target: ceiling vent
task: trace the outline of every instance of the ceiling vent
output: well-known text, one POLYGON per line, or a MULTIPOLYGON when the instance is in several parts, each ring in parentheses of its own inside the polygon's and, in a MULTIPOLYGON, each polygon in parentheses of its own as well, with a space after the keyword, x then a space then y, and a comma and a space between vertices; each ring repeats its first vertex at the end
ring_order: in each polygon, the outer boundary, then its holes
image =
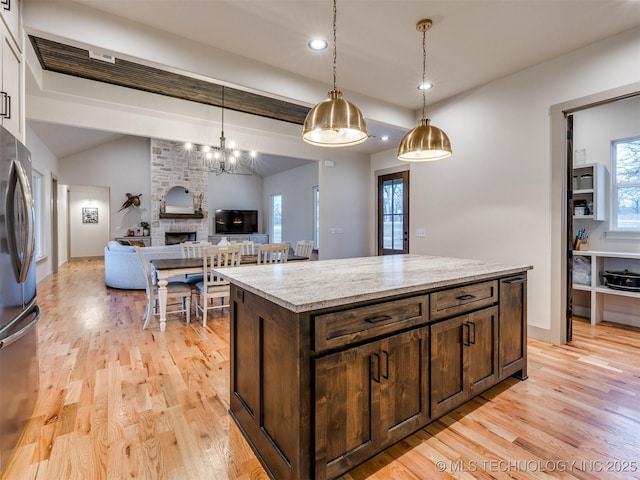
POLYGON ((111 55, 102 53, 100 52, 96 52, 89 50, 89 56, 90 58, 99 60, 110 63, 115 64, 115 57, 111 55))

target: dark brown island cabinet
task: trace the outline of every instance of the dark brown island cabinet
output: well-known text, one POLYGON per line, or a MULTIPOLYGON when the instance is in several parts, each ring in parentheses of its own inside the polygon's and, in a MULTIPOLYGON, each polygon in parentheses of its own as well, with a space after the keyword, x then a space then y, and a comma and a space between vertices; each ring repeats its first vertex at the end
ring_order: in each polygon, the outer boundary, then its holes
POLYGON ((466 260, 410 255, 391 260, 381 257, 227 269, 223 271, 231 281, 231 387, 230 413, 271 477, 280 480, 333 479, 510 376, 527 378, 526 333, 526 291, 528 266, 512 267, 466 260), (297 291, 286 292, 297 285, 297 291))

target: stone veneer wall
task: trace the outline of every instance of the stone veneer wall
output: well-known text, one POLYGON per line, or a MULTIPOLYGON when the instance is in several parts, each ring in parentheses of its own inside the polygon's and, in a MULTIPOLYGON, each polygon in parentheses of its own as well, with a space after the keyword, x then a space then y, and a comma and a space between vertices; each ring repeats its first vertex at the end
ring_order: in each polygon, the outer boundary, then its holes
POLYGON ((155 139, 151 139, 151 238, 151 246, 160 246, 165 244, 165 232, 188 232, 195 231, 199 241, 208 240, 208 227, 207 223, 208 209, 207 193, 208 181, 208 171, 190 163, 188 159, 181 153, 182 143, 155 139), (183 186, 191 191, 195 203, 198 195, 203 194, 201 207, 205 217, 201 219, 186 218, 182 219, 161 219, 159 214, 164 205, 165 197, 169 189, 175 186, 183 186))

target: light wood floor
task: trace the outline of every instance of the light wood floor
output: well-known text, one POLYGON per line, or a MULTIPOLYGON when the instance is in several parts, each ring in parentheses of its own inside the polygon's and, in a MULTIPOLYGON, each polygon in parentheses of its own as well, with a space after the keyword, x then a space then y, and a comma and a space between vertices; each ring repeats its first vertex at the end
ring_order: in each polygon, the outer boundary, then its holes
MULTIPOLYGON (((39 301, 45 313, 39 327, 41 390, 34 415, 3 479, 114 479, 135 478, 260 480, 268 477, 227 413, 229 398, 229 319, 223 312, 210 321, 206 330, 196 323, 187 325, 176 316, 162 335, 156 325, 145 331, 141 330, 145 292, 115 290, 104 287, 103 261, 84 260, 67 263, 58 274, 39 285, 39 301)), ((381 479, 422 480, 444 478, 591 479, 640 478, 640 330, 604 324, 593 328, 585 322, 575 322, 575 341, 569 346, 556 346, 533 340, 529 341, 529 380, 521 382, 511 378, 343 476, 342 480, 381 479)))

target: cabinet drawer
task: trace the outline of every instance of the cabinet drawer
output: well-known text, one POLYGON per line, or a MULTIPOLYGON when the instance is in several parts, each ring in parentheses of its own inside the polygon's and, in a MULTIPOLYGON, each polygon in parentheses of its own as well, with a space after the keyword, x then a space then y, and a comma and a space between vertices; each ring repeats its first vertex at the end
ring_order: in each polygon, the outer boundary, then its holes
POLYGON ((491 305, 498 301, 498 281, 492 281, 469 285, 433 293, 431 294, 430 313, 430 319, 434 320, 448 317, 491 305))
POLYGON ((406 328, 428 322, 428 295, 385 302, 378 304, 315 316, 315 326, 314 343, 316 352, 346 345, 378 336, 388 334, 406 328))

